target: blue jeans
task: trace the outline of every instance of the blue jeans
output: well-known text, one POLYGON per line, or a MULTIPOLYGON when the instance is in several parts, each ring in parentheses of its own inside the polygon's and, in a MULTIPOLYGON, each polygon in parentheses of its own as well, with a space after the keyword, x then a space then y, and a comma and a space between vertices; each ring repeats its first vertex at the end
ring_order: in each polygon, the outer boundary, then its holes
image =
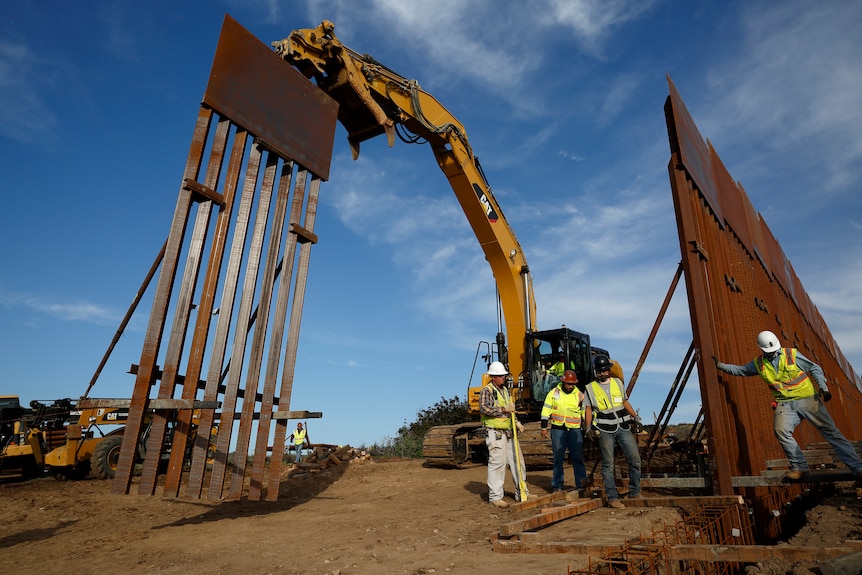
POLYGON ((862 461, 851 444, 838 429, 826 408, 821 402, 817 395, 790 401, 778 402, 774 416, 774 432, 790 463, 791 469, 806 472, 810 471, 801 449, 792 433, 803 419, 808 420, 820 433, 828 443, 832 446, 840 460, 854 473, 862 470, 862 461))
POLYGON ((583 437, 580 428, 561 429, 552 427, 550 431, 553 456, 552 490, 562 489, 564 484, 564 468, 566 449, 569 453, 569 457, 573 467, 575 486, 579 489, 583 488, 586 478, 586 469, 583 457, 583 437))
POLYGON ((629 464, 629 497, 634 497, 640 494, 641 466, 641 461, 637 442, 632 432, 628 429, 620 427, 613 433, 602 432, 598 441, 602 459, 602 476, 605 490, 608 501, 612 501, 619 498, 614 479, 614 445, 619 445, 629 464))
POLYGON ((295 447, 295 463, 297 463, 301 462, 302 456, 302 450, 303 444, 293 446, 295 447))

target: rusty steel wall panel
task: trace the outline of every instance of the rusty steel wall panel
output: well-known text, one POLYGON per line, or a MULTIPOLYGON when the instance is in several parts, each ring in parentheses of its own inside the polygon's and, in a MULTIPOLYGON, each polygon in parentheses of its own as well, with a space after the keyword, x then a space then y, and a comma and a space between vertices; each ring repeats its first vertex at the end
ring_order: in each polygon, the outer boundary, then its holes
MULTIPOLYGON (((862 440, 862 402, 859 377, 844 357, 793 268, 762 216, 755 210, 743 188, 735 182, 711 145, 702 138, 672 81, 668 78, 670 93, 665 108, 671 151, 669 169, 694 339, 701 356, 698 373, 713 465, 713 485, 720 494, 732 494, 731 476, 758 475, 766 469, 766 460, 785 458, 772 430, 771 394, 758 377, 757 382, 718 373, 710 358, 715 356, 728 363, 745 364, 758 354, 754 339, 761 330, 772 330, 782 339, 782 345, 796 347, 825 370, 834 399, 827 405, 840 430, 852 441, 862 440)), ((823 440, 810 424, 802 423, 795 434, 802 447, 823 440)))
POLYGON ((231 119, 267 142, 268 146, 282 157, 292 158, 323 179, 328 179, 338 108, 336 103, 226 14, 224 21, 203 103, 231 119))
POLYGON ((287 422, 281 414, 289 406, 311 247, 317 239, 313 232, 322 177, 302 162, 308 161, 327 173, 338 106, 229 18, 225 21, 205 101, 201 107, 164 254, 130 406, 130 413, 113 488, 114 493, 129 493, 136 460, 136 445, 147 443, 138 492, 154 495, 165 458, 168 462, 163 495, 177 497, 184 482, 189 497, 278 499, 287 422), (153 409, 156 400, 185 399, 176 409, 153 409), (245 76, 251 70, 269 75, 254 82, 245 76), (272 91, 274 86, 279 89, 261 99, 255 91, 272 91), (254 447, 250 470, 246 464, 254 447), (203 183, 197 180, 205 168, 203 183))
MULTIPOLYGON (((192 201, 191 191, 182 185, 167 241, 151 312, 147 326, 135 384, 112 489, 113 493, 128 493, 135 464, 138 441, 145 430, 144 426, 150 389, 154 383, 157 359, 169 306, 169 302, 184 236, 186 224, 192 201)), ((202 161, 212 116, 212 110, 201 108, 199 113, 186 164, 183 181, 197 179, 202 161)))

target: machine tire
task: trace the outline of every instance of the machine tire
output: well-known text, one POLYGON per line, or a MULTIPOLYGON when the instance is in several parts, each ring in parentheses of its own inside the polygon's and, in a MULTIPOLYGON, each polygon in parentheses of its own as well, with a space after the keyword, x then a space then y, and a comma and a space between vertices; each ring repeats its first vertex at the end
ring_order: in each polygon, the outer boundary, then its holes
POLYGON ((95 447, 90 461, 93 474, 100 479, 113 479, 115 475, 120 453, 120 449, 123 439, 123 435, 108 435, 100 441, 95 447))

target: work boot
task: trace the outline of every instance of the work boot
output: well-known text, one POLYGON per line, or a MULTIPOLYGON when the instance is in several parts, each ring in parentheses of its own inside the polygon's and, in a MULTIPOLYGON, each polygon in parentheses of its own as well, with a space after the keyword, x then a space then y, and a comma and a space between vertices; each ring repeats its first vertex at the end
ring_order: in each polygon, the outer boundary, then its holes
POLYGON ((496 499, 498 500, 492 500, 489 502, 493 507, 498 508, 506 508, 510 505, 507 502, 501 499, 496 499))
POLYGON ((612 500, 608 501, 608 507, 616 509, 624 509, 625 505, 617 499, 612 500))
POLYGON ((797 480, 801 479, 804 474, 804 472, 800 470, 790 470, 785 476, 786 479, 793 480, 797 480))

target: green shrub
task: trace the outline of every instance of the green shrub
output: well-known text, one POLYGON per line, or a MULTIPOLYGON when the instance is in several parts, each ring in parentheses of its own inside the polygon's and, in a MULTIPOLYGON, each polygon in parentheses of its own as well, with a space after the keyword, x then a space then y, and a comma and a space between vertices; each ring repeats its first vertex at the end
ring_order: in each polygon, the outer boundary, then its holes
POLYGON ((426 433, 430 428, 441 425, 451 425, 469 421, 468 407, 466 402, 455 396, 454 398, 448 399, 441 397, 440 401, 428 408, 418 411, 416 420, 412 423, 405 422, 403 426, 397 430, 397 435, 393 438, 385 438, 381 443, 372 445, 368 450, 374 457, 422 458, 422 443, 426 433))

